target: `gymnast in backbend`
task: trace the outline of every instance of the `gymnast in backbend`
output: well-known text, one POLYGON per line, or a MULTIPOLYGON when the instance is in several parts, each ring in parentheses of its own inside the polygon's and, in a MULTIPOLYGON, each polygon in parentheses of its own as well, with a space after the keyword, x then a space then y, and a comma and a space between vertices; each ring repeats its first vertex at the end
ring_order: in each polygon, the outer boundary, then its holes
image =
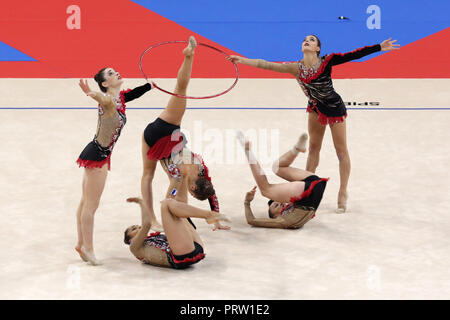
MULTIPOLYGON (((167 106, 162 112, 157 119, 149 124, 144 131, 142 138, 142 147, 143 173, 141 181, 141 188, 143 200, 151 217, 151 223, 153 231, 162 231, 163 229, 160 224, 156 220, 153 208, 153 202, 152 183, 158 160, 167 172, 178 166, 183 165, 187 178, 187 184, 183 185, 189 192, 192 196, 199 200, 204 200, 208 199, 211 210, 219 212, 219 205, 215 190, 212 184, 208 169, 200 156, 192 152, 186 148, 186 138, 180 131, 180 127, 186 108, 186 99, 175 96, 171 96, 167 106)), ((177 95, 186 95, 188 85, 190 80, 194 56, 197 43, 194 37, 191 36, 187 47, 183 49, 184 60, 178 72, 176 86, 174 92, 177 95)), ((229 230, 231 228, 222 225, 217 221, 214 226, 214 230, 221 229, 229 230)))
POLYGON ((215 211, 203 210, 187 204, 188 196, 188 187, 192 172, 187 164, 179 163, 163 167, 169 177, 170 182, 169 189, 165 199, 161 202, 161 215, 164 234, 158 232, 147 235, 151 227, 151 216, 149 211, 143 200, 139 198, 130 198, 126 201, 140 204, 142 221, 142 226, 134 225, 129 227, 125 230, 124 237, 124 242, 130 246, 130 250, 137 259, 147 264, 178 269, 183 269, 202 260, 205 256, 204 249, 204 245, 195 227, 190 218, 204 218, 208 224, 217 224, 220 220, 228 221, 227 217, 215 211))
POLYGON ((86 80, 80 80, 79 85, 84 93, 98 102, 98 120, 97 131, 93 139, 84 149, 81 153, 77 161, 78 165, 85 168, 82 185, 82 195, 77 212, 77 221, 78 241, 75 249, 83 260, 94 265, 101 264, 95 257, 93 243, 94 215, 99 205, 100 200, 105 184, 111 161, 111 155, 114 147, 126 122, 126 114, 125 116, 126 103, 138 98, 151 89, 151 84, 147 83, 132 90, 121 90, 123 80, 119 73, 112 68, 102 68, 94 77, 101 91, 101 93, 91 90, 86 80))
POLYGON ((307 171, 290 166, 299 154, 306 152, 307 133, 302 134, 297 142, 292 149, 283 154, 273 165, 273 172, 288 182, 284 183, 274 184, 268 182, 267 178, 254 155, 251 149, 250 142, 246 140, 242 133, 238 132, 238 138, 243 145, 254 178, 257 185, 246 194, 244 202, 245 214, 248 224, 258 227, 296 229, 301 227, 314 217, 322 198, 327 184, 328 178, 321 178, 307 171), (250 203, 253 201, 257 186, 260 190, 262 195, 269 199, 268 204, 268 212, 269 218, 255 218, 251 209, 250 203))

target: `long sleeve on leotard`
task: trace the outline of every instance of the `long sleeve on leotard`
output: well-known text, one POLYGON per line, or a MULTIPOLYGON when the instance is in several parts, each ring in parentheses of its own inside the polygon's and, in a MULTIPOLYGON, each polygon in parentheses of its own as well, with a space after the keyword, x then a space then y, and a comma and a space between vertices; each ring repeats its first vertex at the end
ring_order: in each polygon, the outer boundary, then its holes
POLYGON ((124 98, 125 102, 127 102, 131 101, 140 97, 145 93, 150 90, 151 90, 151 85, 148 83, 145 84, 137 87, 129 91, 124 93, 124 98))
POLYGON ((331 65, 337 65, 361 58, 370 54, 377 52, 381 50, 381 48, 380 44, 376 44, 378 45, 368 46, 349 52, 343 54, 339 53, 335 53, 333 54, 329 63, 331 65))
POLYGON ((217 194, 215 194, 208 198, 208 200, 210 205, 211 211, 219 212, 219 204, 218 199, 216 195, 217 194))

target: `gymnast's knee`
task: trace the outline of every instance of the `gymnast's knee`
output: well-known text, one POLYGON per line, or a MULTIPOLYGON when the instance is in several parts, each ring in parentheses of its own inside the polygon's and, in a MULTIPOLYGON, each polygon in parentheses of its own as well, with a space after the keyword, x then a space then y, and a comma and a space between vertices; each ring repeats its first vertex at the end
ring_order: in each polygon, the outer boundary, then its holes
POLYGON ((320 153, 321 149, 321 145, 315 144, 311 144, 310 142, 309 149, 309 154, 312 155, 316 155, 320 153))
POLYGON ((272 172, 276 174, 277 176, 278 174, 278 172, 280 168, 279 161, 275 161, 272 165, 272 172))
POLYGON ((83 208, 86 210, 91 211, 96 211, 98 208, 100 203, 100 199, 86 199, 83 204, 83 208))
POLYGON ((343 149, 345 150, 336 150, 336 154, 339 161, 344 161, 349 159, 349 154, 347 149, 343 149))
POLYGON ((265 186, 265 185, 263 186, 259 186, 262 197, 263 196, 267 198, 270 198, 270 194, 271 195, 269 191, 270 189, 270 185, 265 186))
POLYGON ((152 182, 154 177, 154 170, 144 168, 143 174, 142 177, 143 181, 145 179, 150 181, 148 182, 152 182))

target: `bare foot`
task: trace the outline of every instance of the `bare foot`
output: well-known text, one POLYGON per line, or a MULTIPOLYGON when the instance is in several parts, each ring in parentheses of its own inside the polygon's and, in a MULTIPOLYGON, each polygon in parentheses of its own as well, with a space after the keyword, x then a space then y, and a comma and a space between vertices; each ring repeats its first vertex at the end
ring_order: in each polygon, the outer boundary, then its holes
POLYGON ((96 266, 103 264, 98 260, 96 258, 93 252, 91 251, 86 250, 84 247, 81 247, 80 250, 82 253, 86 258, 91 265, 96 266))
POLYGON ((303 133, 299 138, 297 142, 294 147, 295 149, 296 150, 300 152, 305 153, 307 149, 306 148, 306 143, 308 139, 308 135, 307 133, 303 133))
POLYGON ((197 45, 196 39, 192 36, 191 35, 189 39, 189 43, 188 45, 183 51, 183 55, 185 55, 187 57, 193 56, 195 52, 195 49, 197 45))
MULTIPOLYGON (((151 230, 155 231, 156 232, 164 232, 164 230, 161 224, 160 224, 156 219, 151 221, 151 230)), ((127 198, 126 201, 132 203, 136 203, 140 205, 142 209, 142 207, 144 207, 143 199, 142 199, 138 197, 129 197, 131 198, 127 198)))
POLYGON ((81 250, 81 246, 78 246, 78 244, 75 248, 76 252, 77 251, 81 258, 84 262, 88 262, 88 259, 87 258, 81 250))
POLYGON ((335 212, 341 214, 346 212, 347 208, 347 203, 348 195, 346 191, 342 191, 344 192, 339 192, 338 197, 338 207, 335 212))

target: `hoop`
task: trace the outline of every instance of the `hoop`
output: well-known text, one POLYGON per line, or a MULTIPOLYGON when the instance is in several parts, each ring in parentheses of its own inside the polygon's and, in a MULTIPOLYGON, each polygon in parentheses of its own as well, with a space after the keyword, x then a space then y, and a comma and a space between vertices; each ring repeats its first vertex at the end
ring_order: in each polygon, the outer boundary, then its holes
MULTIPOLYGON (((214 95, 199 97, 188 96, 176 94, 172 92, 166 90, 160 87, 154 82, 152 80, 152 86, 163 92, 180 98, 189 99, 208 99, 220 96, 225 94, 234 88, 238 81, 239 77, 239 71, 237 66, 235 62, 229 61, 234 65, 236 73, 236 78, 232 85, 226 90, 220 93, 214 95)), ((141 72, 146 80, 148 80, 147 76, 144 71, 142 67, 142 60, 145 54, 150 50, 156 47, 163 45, 177 43, 188 43, 188 40, 173 40, 171 41, 167 41, 158 43, 150 46, 141 54, 139 62, 139 67, 141 72)), ((230 56, 223 51, 210 45, 202 43, 198 43, 197 45, 206 47, 218 52, 228 57, 230 56)))

